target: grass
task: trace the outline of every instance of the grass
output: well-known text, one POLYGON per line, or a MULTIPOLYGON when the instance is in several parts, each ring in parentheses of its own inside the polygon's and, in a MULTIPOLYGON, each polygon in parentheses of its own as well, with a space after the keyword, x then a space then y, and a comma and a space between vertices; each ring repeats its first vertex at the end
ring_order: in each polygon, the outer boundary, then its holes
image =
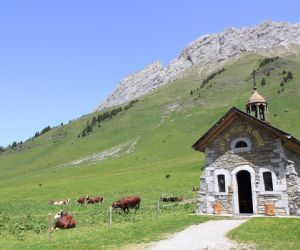
MULTIPOLYGON (((187 209, 176 206, 170 211, 162 211, 161 224, 156 219, 156 211, 152 208, 161 195, 176 196, 183 196, 187 199, 196 199, 196 193, 192 192, 192 186, 199 186, 199 178, 205 156, 191 149, 191 145, 198 139, 227 111, 234 105, 244 111, 244 106, 251 93, 252 86, 251 73, 264 57, 259 55, 250 54, 221 66, 227 69, 214 78, 203 88, 199 88, 203 80, 209 72, 200 73, 195 69, 187 73, 181 78, 143 97, 129 110, 120 112, 113 119, 103 122, 100 127, 94 127, 93 133, 83 138, 76 137, 97 112, 83 116, 66 125, 55 128, 32 141, 25 142, 26 149, 19 151, 12 150, 0 154, 0 225, 1 242, 8 249, 25 247, 33 249, 44 248, 46 243, 48 213, 56 213, 61 208, 48 205, 48 201, 54 199, 71 198, 71 204, 65 209, 77 216, 78 228, 56 234, 52 245, 59 246, 63 241, 63 236, 67 238, 69 243, 76 248, 75 243, 81 247, 94 248, 111 243, 111 247, 137 243, 129 240, 136 227, 142 236, 137 237, 138 242, 150 241, 162 234, 183 228, 198 220, 188 215, 194 210, 195 204, 187 209), (116 227, 109 231, 107 227, 107 212, 110 204, 121 197, 134 194, 141 195, 143 208, 140 213, 140 217, 116 215, 116 227), (65 164, 76 160, 120 146, 131 141, 137 141, 131 152, 127 153, 125 148, 118 153, 119 155, 102 161, 81 163, 76 165, 65 164), (100 207, 80 207, 74 201, 84 195, 104 195, 104 204, 100 207), (116 243, 114 239, 119 232, 118 227, 124 231, 116 243), (190 96, 190 91, 198 88, 198 93, 190 96), (149 224, 147 235, 142 232, 149 224), (171 178, 164 178, 168 173, 171 178), (108 236, 100 238, 99 234, 108 236), (165 228, 163 224, 171 226, 165 228)), ((257 80, 259 84, 263 76, 266 80, 266 86, 259 86, 258 90, 269 102, 271 124, 300 138, 299 120, 300 91, 299 84, 300 61, 296 58, 288 56, 279 60, 280 67, 271 64, 266 66, 276 68, 267 76, 258 73, 257 80), (282 76, 282 69, 293 72, 294 79, 285 84, 284 92, 277 94, 282 76)))
MULTIPOLYGON (((3 239, 0 244, 1 249, 52 249, 56 247, 62 249, 79 249, 88 247, 90 249, 112 249, 132 245, 143 244, 159 240, 165 237, 169 234, 179 231, 190 225, 204 222, 213 218, 190 215, 192 207, 189 205, 179 208, 163 208, 158 218, 154 208, 150 211, 146 208, 135 214, 133 213, 125 216, 117 213, 113 213, 113 228, 108 228, 108 220, 104 221, 99 211, 91 213, 85 212, 81 214, 74 214, 75 219, 80 221, 75 229, 62 231, 54 231, 50 241, 46 229, 41 233, 37 234, 32 231, 27 232, 9 233, 5 233, 1 235, 3 239)), ((48 223, 46 217, 44 222, 48 223)))
POLYGON ((235 240, 241 243, 251 244, 255 244, 257 249, 279 249, 277 250, 286 249, 300 249, 300 219, 286 218, 253 218, 230 232, 228 235, 231 239, 235 240))

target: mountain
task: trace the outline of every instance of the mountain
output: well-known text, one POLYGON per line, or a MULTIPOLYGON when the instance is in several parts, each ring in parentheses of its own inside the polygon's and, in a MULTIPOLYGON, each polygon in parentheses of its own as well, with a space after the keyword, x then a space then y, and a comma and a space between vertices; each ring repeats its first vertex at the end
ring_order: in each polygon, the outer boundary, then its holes
POLYGON ((282 47, 285 49, 292 49, 294 44, 300 44, 300 24, 291 24, 284 22, 280 22, 266 21, 254 27, 238 29, 234 28, 229 28, 218 34, 204 35, 192 42, 185 48, 182 51, 178 57, 170 62, 168 66, 164 67, 157 61, 143 69, 135 73, 129 75, 123 78, 111 95, 106 98, 95 110, 101 110, 105 108, 125 103, 152 91, 176 79, 181 77, 184 72, 194 67, 200 68, 207 67, 214 64, 223 62, 230 58, 238 57, 246 53, 264 53, 271 49, 282 47))

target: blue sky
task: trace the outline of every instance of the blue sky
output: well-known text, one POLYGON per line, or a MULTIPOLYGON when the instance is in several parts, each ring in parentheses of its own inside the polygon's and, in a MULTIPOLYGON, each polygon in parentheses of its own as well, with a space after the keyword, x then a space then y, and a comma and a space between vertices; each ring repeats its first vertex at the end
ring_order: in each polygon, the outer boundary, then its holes
POLYGON ((265 20, 286 21, 293 23, 300 23, 300 1, 294 0, 281 1, 275 0, 228 1, 172 0, 153 0, 149 1, 133 0, 88 1, 64 0, 23 1, 9 0, 0 0, 0 98, 1 112, 0 145, 5 146, 15 141, 25 140, 48 125, 54 126, 92 111, 116 86, 119 81, 129 73, 134 72, 159 59, 165 66, 172 59, 179 55, 180 51, 190 42, 203 34, 219 32, 228 27, 233 26, 238 28, 255 25, 265 20))

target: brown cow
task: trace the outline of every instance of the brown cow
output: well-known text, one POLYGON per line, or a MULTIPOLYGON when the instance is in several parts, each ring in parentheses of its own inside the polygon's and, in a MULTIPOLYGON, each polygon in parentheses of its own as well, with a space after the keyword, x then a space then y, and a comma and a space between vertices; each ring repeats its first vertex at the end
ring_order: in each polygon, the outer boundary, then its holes
POLYGON ((102 203, 103 201, 103 197, 102 196, 99 196, 95 197, 88 197, 87 199, 87 203, 95 204, 96 203, 102 203))
POLYGON ((160 201, 165 202, 179 202, 183 201, 183 197, 182 196, 176 197, 177 196, 173 197, 162 197, 161 196, 160 201))
POLYGON ((55 215, 54 229, 57 228, 63 229, 74 228, 76 225, 76 223, 73 218, 71 214, 63 212, 63 210, 60 210, 60 212, 57 212, 59 213, 55 215))
POLYGON ((135 208, 135 212, 139 209, 140 205, 141 198, 138 196, 130 196, 128 197, 123 197, 117 201, 112 204, 112 207, 115 208, 119 208, 123 210, 125 214, 126 213, 129 213, 129 209, 131 208, 135 208))
POLYGON ((88 202, 89 196, 85 196, 87 197, 81 197, 76 201, 80 204, 84 204, 88 202))

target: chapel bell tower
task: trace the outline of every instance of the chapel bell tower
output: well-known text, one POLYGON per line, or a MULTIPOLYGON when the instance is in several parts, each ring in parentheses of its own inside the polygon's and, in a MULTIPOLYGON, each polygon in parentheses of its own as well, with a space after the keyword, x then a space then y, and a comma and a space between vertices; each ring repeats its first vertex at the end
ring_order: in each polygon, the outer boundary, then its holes
POLYGON ((262 96, 257 92, 255 76, 256 71, 253 71, 253 77, 254 83, 253 88, 253 92, 252 96, 248 99, 246 106, 246 112, 251 115, 255 117, 260 120, 265 121, 263 122, 269 123, 268 110, 268 104, 263 96, 262 96))

